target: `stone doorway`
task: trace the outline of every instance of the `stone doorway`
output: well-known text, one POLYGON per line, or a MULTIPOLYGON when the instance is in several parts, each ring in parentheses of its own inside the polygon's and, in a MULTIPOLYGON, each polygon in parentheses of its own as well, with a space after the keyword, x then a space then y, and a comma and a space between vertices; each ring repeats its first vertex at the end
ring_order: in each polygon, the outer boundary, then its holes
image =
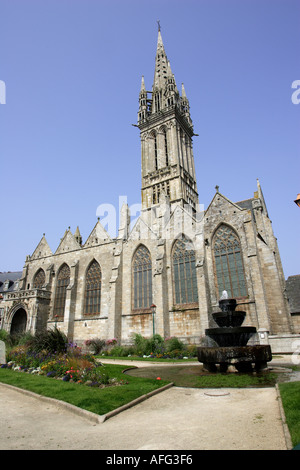
POLYGON ((10 333, 12 335, 21 334, 25 332, 26 330, 27 318, 27 314, 24 308, 19 308, 14 314, 11 324, 10 333))

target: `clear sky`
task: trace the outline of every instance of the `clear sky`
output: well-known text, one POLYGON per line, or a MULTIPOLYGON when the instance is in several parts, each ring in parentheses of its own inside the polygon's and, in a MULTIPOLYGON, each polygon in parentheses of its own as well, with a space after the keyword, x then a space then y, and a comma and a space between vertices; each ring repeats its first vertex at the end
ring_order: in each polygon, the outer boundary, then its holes
POLYGON ((97 206, 106 203, 118 206, 119 196, 127 196, 128 205, 140 203, 141 165, 139 130, 131 125, 137 122, 138 100, 142 74, 149 91, 152 86, 157 38, 157 20, 160 20, 163 41, 178 87, 184 82, 194 125, 194 152, 199 199, 206 209, 214 195, 216 184, 220 187, 219 191, 234 202, 252 197, 259 178, 280 250, 285 276, 300 274, 299 257, 300 210, 293 201, 300 192, 300 133, 300 106, 292 103, 292 83, 300 78, 299 52, 300 48, 300 0, 29 0, 0 0, 0 80, 6 84, 6 104, 0 104, 1 212, 0 239, 0 271, 22 270, 26 255, 32 254, 44 233, 53 253, 69 225, 74 233, 78 224, 84 242, 97 221, 97 206))

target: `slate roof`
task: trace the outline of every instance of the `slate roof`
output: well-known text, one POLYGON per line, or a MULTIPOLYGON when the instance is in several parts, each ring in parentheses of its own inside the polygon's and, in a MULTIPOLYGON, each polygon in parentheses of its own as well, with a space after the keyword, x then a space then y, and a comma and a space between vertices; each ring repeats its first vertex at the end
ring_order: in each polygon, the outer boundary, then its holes
POLYGON ((0 293, 3 292, 9 292, 15 290, 16 285, 16 281, 18 281, 22 276, 22 271, 18 272, 0 272, 0 293), (9 280, 9 286, 7 290, 5 287, 5 281, 9 280))
POLYGON ((248 199, 234 203, 243 209, 248 209, 252 210, 252 202, 254 199, 255 198, 252 198, 248 199))
POLYGON ((287 280, 286 281, 286 290, 289 303, 290 307, 290 313, 293 314, 300 313, 300 275, 292 275, 294 276, 289 276, 287 280))

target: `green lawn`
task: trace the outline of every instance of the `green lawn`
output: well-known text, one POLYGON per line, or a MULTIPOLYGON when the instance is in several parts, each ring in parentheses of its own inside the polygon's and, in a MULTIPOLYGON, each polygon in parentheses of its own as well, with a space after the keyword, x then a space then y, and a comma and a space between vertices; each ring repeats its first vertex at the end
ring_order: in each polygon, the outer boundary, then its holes
POLYGON ((271 373, 256 375, 248 374, 204 373, 201 365, 187 365, 177 364, 179 365, 165 366, 153 365, 153 367, 149 366, 144 368, 134 368, 127 372, 125 376, 144 377, 155 379, 158 376, 165 381, 173 382, 175 386, 183 387, 202 388, 235 388, 250 387, 271 386, 275 386, 276 380, 276 374, 271 373))
MULTIPOLYGON (((272 373, 259 375, 243 374, 200 374, 200 366, 195 365, 161 366, 156 366, 139 369, 135 368, 123 374, 124 366, 130 365, 127 361, 124 365, 107 364, 103 366, 110 377, 114 377, 119 381, 123 381, 124 385, 112 386, 102 389, 63 381, 47 377, 18 372, 8 369, 0 368, 0 382, 12 385, 49 397, 64 401, 100 415, 105 414, 137 398, 171 382, 177 386, 186 387, 208 388, 229 387, 247 387, 274 386, 277 380, 276 374, 272 373), (157 380, 158 376, 162 380, 157 380)), ((300 382, 292 382, 288 383, 278 383, 288 426, 294 447, 300 443, 300 382)))
POLYGON ((0 382, 8 384, 24 389, 29 390, 38 394, 67 402, 84 409, 101 415, 120 407, 141 396, 169 383, 168 381, 144 378, 137 378, 128 376, 123 374, 124 366, 120 365, 104 365, 105 369, 110 376, 128 383, 124 383, 124 385, 112 386, 102 389, 74 383, 66 382, 45 376, 33 375, 2 368, 0 370, 0 382))
POLYGON ((279 384, 279 388, 282 401, 287 423, 291 436, 293 446, 300 444, 300 382, 292 382, 288 383, 283 383, 279 384))

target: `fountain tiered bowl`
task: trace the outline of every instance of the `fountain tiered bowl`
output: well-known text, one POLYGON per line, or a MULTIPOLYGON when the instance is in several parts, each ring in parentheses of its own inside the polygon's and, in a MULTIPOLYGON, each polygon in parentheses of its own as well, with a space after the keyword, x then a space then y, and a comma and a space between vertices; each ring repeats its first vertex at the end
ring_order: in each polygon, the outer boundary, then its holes
POLYGON ((247 345, 248 341, 256 332, 256 328, 251 326, 242 326, 247 312, 235 310, 237 304, 236 299, 221 299, 219 305, 221 311, 213 313, 212 316, 218 327, 206 329, 204 334, 212 340, 214 345, 205 347, 198 347, 198 359, 206 369, 212 372, 219 370, 226 373, 229 365, 234 365, 239 372, 246 372, 254 370, 259 371, 267 368, 267 364, 272 358, 271 349, 269 345, 247 345))

